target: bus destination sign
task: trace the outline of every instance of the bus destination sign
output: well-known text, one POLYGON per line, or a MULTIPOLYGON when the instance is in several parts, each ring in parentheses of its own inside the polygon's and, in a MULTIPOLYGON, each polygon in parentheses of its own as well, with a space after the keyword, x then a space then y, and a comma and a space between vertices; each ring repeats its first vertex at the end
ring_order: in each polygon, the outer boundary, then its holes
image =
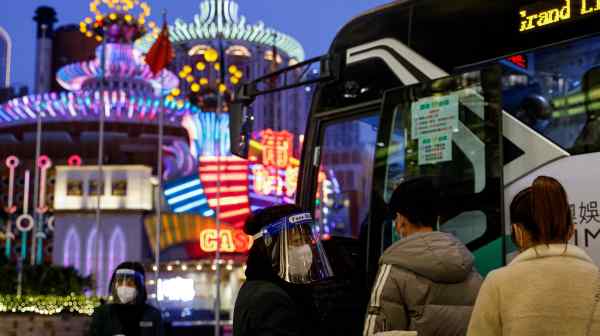
POLYGON ((545 1, 519 9, 520 23, 519 32, 527 32, 558 24, 564 22, 586 17, 593 15, 600 14, 600 0, 563 0, 559 1, 545 1))

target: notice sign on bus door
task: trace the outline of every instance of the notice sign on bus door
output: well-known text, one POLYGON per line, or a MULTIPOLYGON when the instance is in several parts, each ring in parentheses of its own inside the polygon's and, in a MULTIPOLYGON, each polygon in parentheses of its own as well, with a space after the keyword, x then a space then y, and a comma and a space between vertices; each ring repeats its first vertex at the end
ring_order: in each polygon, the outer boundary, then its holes
POLYGON ((411 105, 412 124, 411 131, 412 139, 418 139, 418 161, 419 165, 432 164, 452 160, 452 133, 458 130, 458 107, 459 109, 458 97, 453 95, 446 96, 438 96, 421 99, 411 105))

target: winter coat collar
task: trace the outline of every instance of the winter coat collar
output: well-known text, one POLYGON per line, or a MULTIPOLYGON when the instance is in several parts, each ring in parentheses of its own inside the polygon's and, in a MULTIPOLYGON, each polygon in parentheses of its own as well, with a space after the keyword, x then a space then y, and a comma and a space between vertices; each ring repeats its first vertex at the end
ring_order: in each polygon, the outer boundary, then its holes
POLYGON ((567 244, 551 244, 547 245, 543 244, 529 248, 515 257, 510 263, 510 265, 545 257, 556 257, 560 256, 564 257, 573 258, 592 263, 594 262, 585 251, 575 245, 567 244))

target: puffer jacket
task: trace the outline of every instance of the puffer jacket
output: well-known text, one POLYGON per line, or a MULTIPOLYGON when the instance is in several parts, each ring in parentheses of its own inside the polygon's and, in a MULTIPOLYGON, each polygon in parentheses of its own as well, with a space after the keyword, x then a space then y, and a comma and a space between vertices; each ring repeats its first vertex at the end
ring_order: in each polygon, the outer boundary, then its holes
POLYGON ((476 300, 482 279, 474 267, 474 258, 463 243, 450 234, 439 232, 414 234, 395 243, 386 250, 380 260, 380 268, 372 292, 364 328, 364 335, 371 335, 377 332, 396 330, 410 330, 417 331, 419 336, 452 336, 465 335, 473 307, 476 300))

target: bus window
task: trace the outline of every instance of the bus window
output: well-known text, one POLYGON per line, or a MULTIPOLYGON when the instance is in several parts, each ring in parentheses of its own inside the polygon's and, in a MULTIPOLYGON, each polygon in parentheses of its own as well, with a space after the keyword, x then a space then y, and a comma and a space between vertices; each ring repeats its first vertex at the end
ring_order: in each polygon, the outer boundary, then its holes
MULTIPOLYGON (((484 271, 502 264, 501 223, 500 219, 501 189, 500 120, 500 73, 496 71, 475 72, 395 90, 387 92, 385 97, 375 166, 374 185, 375 190, 387 204, 396 187, 404 181, 419 177, 429 177, 440 190, 441 198, 437 203, 439 230, 453 234, 474 251, 497 243, 494 258, 484 260, 485 265, 477 265, 484 271)), ((398 239, 395 230, 384 227, 394 225, 390 215, 380 219, 381 223, 372 222, 371 235, 381 232, 382 250, 398 239)))
POLYGON ((503 106, 505 110, 572 154, 595 152, 600 150, 600 127, 597 116, 600 115, 600 37, 591 37, 508 57, 500 62, 504 67, 503 86, 503 106))
POLYGON ((357 119, 331 123, 324 128, 318 181, 318 187, 316 195, 315 218, 317 229, 324 237, 335 236, 358 238, 362 225, 365 225, 369 207, 371 194, 373 162, 379 117, 375 116, 368 116, 357 119))

